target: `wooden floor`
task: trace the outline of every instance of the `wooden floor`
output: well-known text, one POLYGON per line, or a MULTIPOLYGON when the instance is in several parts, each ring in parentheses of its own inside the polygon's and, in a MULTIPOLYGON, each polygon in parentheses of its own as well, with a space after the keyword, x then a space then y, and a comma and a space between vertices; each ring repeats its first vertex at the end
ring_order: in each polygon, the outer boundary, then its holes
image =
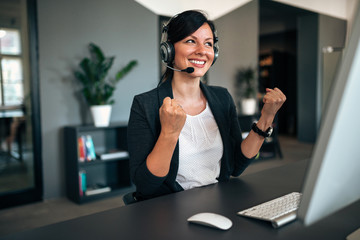
MULTIPOLYGON (((123 206, 122 196, 118 196, 103 200, 80 205, 74 203, 65 198, 53 199, 17 207, 0 210, 0 237, 13 233, 30 229, 87 215, 123 206)), ((281 149, 283 154, 283 158, 262 159, 256 160, 246 169, 243 175, 252 173, 279 166, 300 160, 305 159, 310 157, 312 152, 313 146, 312 144, 298 142, 295 138, 283 136, 279 137, 281 149)))

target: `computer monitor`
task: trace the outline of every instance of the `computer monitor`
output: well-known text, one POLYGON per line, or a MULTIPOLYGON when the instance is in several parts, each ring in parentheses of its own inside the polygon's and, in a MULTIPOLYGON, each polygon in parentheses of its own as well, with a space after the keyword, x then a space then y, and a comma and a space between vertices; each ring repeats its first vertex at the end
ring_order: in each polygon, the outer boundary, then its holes
POLYGON ((358 4, 356 13, 350 38, 347 45, 344 50, 344 55, 340 65, 335 80, 322 121, 319 133, 308 168, 302 191, 302 198, 298 212, 298 218, 303 221, 304 225, 309 225, 360 199, 360 17, 359 10, 360 4, 358 4))

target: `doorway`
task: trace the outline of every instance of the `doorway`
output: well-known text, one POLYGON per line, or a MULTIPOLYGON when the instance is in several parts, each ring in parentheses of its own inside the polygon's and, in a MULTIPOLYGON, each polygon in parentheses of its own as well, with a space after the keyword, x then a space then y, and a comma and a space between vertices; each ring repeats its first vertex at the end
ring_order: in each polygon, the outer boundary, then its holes
POLYGON ((299 16, 311 13, 305 10, 293 7, 273 1, 259 1, 260 4, 259 9, 260 13, 259 30, 259 93, 263 95, 266 93, 265 88, 272 88, 277 87, 283 91, 287 98, 286 102, 282 107, 277 116, 278 134, 287 135, 297 137, 297 45, 297 20, 299 16))
POLYGON ((41 151, 39 100, 37 55, 36 6, 36 0, 0 0, 0 208, 4 208, 41 200, 42 194, 41 151))

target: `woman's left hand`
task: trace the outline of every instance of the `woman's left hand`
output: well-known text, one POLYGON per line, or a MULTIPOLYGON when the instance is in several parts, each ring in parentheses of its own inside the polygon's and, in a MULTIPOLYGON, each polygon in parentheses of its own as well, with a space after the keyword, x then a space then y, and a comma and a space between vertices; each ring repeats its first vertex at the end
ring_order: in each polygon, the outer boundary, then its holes
POLYGON ((286 96, 284 95, 280 89, 276 88, 272 89, 268 88, 266 88, 266 92, 267 92, 264 97, 263 100, 264 105, 261 112, 262 116, 274 118, 276 114, 286 100, 286 96))

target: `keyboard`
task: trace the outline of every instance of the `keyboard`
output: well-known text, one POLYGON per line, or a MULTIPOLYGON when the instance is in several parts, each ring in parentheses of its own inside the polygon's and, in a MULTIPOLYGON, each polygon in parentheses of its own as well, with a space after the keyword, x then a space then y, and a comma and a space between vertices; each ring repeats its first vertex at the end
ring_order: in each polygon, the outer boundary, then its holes
POLYGON ((295 192, 291 193, 272 200, 268 201, 252 207, 238 212, 237 214, 241 216, 254 218, 271 222, 273 227, 277 228, 296 219, 296 212, 299 206, 301 197, 301 193, 295 192))

